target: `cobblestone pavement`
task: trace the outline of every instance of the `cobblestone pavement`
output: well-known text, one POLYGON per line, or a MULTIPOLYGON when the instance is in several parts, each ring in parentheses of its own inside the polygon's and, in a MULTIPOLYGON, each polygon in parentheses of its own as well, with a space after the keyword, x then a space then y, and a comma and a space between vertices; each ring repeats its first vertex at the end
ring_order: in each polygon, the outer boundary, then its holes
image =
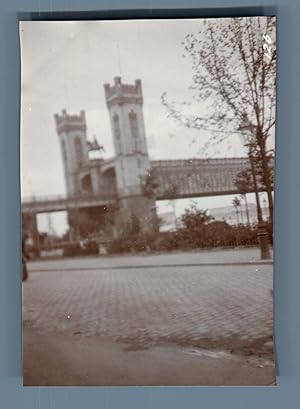
MULTIPOLYGON (((64 271, 62 260, 59 269, 51 271, 31 271, 29 279, 23 286, 23 312, 24 324, 29 328, 37 329, 43 333, 56 333, 89 335, 108 336, 119 341, 132 342, 136 345, 153 344, 164 341, 195 345, 204 338, 213 341, 236 338, 249 341, 272 336, 272 298, 270 292, 272 285, 272 265, 192 266, 155 267, 91 269, 76 270, 85 260, 67 260, 68 270, 64 271), (69 268, 74 265, 74 272, 69 268)), ((47 268, 57 266, 57 262, 47 261, 47 268)), ((134 265, 134 257, 130 257, 130 265, 134 265)), ((39 262, 40 269, 43 270, 43 263, 39 262)), ((127 258, 123 258, 124 266, 127 258)), ((173 255, 169 255, 169 262, 173 255)))

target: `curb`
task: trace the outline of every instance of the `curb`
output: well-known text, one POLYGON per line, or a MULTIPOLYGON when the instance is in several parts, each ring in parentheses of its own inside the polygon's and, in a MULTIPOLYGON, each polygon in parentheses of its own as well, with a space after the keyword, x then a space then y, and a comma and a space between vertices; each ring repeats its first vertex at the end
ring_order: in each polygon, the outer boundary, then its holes
POLYGON ((260 261, 238 262, 212 263, 194 263, 188 264, 190 263, 180 264, 160 264, 150 265, 152 264, 138 265, 106 266, 93 267, 67 268, 63 268, 59 267, 55 269, 54 268, 44 269, 30 269, 30 272, 40 272, 63 271, 90 271, 105 270, 140 269, 145 268, 149 269, 158 268, 184 267, 210 267, 233 266, 238 266, 273 265, 273 261, 265 260, 267 261, 260 261))

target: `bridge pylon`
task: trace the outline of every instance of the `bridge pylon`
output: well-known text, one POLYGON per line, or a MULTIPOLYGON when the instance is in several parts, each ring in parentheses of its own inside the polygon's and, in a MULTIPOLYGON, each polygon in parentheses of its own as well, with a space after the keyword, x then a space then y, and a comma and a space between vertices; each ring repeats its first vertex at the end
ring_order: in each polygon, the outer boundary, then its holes
POLYGON ((87 127, 85 113, 82 109, 79 115, 69 115, 66 110, 63 109, 60 115, 56 114, 54 115, 57 133, 59 137, 61 148, 66 188, 68 195, 73 195, 81 193, 80 176, 80 170, 83 166, 87 165, 89 161, 86 134, 87 127))
POLYGON ((119 201, 119 210, 116 216, 117 222, 121 229, 124 225, 129 224, 134 220, 138 219, 141 230, 145 232, 152 231, 154 227, 155 207, 155 200, 144 196, 142 187, 144 178, 150 170, 150 163, 147 146, 143 110, 143 102, 142 85, 141 80, 137 79, 134 84, 126 84, 122 83, 121 77, 114 77, 114 85, 104 84, 106 102, 109 113, 115 151, 115 161, 116 183, 119 201))

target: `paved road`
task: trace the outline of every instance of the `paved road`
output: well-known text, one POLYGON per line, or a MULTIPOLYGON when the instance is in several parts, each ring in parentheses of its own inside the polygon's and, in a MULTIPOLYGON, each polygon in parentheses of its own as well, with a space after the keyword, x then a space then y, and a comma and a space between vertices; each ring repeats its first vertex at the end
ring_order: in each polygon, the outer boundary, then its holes
POLYGON ((272 335, 272 299, 270 292, 272 285, 272 264, 261 265, 257 264, 216 266, 190 265, 192 258, 194 265, 198 256, 182 252, 180 259, 181 266, 176 266, 178 255, 168 255, 165 259, 157 258, 157 267, 152 257, 151 264, 140 257, 101 258, 42 262, 30 265, 30 279, 23 286, 23 305, 25 330, 39 331, 40 336, 52 335, 71 337, 101 337, 117 343, 124 343, 127 350, 136 351, 163 344, 191 347, 224 349, 239 353, 264 354, 270 358, 270 350, 263 347, 272 335), (141 263, 145 263, 148 267, 141 267, 141 263), (132 267, 126 269, 126 263, 132 267), (162 265, 167 261, 168 267, 162 265))

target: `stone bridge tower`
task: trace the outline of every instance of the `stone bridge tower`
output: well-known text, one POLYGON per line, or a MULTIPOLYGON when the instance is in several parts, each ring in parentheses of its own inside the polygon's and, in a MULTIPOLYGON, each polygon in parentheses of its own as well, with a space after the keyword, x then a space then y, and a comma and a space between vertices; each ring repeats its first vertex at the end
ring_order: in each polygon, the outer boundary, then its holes
POLYGON ((55 119, 56 127, 60 142, 63 159, 64 173, 67 193, 69 196, 79 194, 81 190, 79 172, 82 167, 87 164, 89 160, 86 139, 86 123, 85 112, 82 110, 79 115, 71 115, 67 114, 66 110, 62 110, 61 115, 55 114, 55 119))
POLYGON ((150 164, 147 147, 143 111, 143 100, 141 80, 136 80, 133 85, 123 84, 120 77, 114 77, 114 85, 104 84, 106 101, 109 112, 113 138, 115 151, 115 163, 116 181, 120 208, 118 218, 118 224, 123 225, 132 221, 134 217, 138 218, 140 226, 143 231, 148 231, 153 229, 153 224, 155 212, 155 201, 144 196, 142 187, 143 179, 150 169, 150 164))

